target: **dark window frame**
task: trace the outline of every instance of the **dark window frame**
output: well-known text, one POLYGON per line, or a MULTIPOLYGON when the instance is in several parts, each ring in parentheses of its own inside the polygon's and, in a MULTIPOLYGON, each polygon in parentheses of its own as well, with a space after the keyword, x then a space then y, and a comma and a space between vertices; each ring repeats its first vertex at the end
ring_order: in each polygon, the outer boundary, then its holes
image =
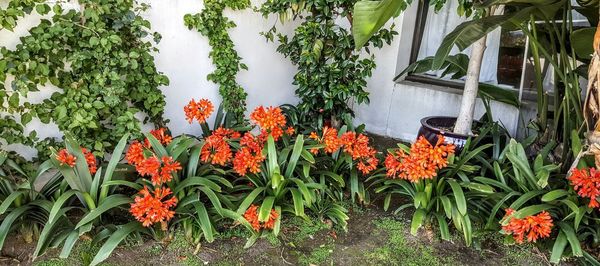
MULTIPOLYGON (((417 13, 416 16, 415 27, 413 33, 408 66, 418 61, 419 52, 421 45, 430 7, 429 0, 418 1, 417 13)), ((394 81, 398 82, 403 80, 434 85, 458 89, 462 90, 464 87, 464 82, 453 81, 419 75, 409 74, 402 80, 400 74, 394 78, 394 81)))

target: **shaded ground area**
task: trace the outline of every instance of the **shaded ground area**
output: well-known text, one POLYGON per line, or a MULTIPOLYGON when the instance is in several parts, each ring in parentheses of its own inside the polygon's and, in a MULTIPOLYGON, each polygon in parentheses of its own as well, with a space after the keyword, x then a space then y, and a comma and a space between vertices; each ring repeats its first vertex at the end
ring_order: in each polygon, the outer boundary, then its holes
MULTIPOLYGON (((176 234, 170 243, 146 241, 141 244, 131 243, 117 249, 104 265, 546 265, 547 261, 544 255, 531 246, 521 247, 500 245, 498 239, 489 239, 483 242, 479 250, 466 247, 458 237, 452 242, 438 240, 434 231, 423 229, 416 237, 409 234, 409 222, 403 217, 393 217, 377 208, 362 209, 353 207, 347 232, 333 228, 326 222, 310 223, 297 218, 287 219, 278 238, 272 236, 261 238, 252 248, 244 249, 245 233, 242 228, 234 228, 224 233, 214 243, 204 243, 199 247, 186 242, 182 234, 176 234)), ((84 241, 78 246, 69 259, 57 259, 58 251, 53 250, 32 264, 29 257, 34 246, 25 244, 17 237, 11 237, 5 247, 0 265, 41 265, 48 266, 71 265, 85 265, 91 261, 97 249, 84 241)))

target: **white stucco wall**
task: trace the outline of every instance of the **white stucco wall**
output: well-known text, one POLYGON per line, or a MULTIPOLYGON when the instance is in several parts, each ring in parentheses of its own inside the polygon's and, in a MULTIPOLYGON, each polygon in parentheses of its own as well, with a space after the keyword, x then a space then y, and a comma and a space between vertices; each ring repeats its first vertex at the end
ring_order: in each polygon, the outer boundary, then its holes
MULTIPOLYGON (((188 125, 183 116, 183 107, 192 98, 208 98, 218 105, 220 101, 217 85, 206 80, 206 75, 213 71, 214 67, 208 55, 210 50, 207 39, 195 30, 188 30, 183 23, 183 15, 190 13, 198 13, 203 7, 202 0, 143 0, 153 7, 143 15, 152 23, 153 30, 159 32, 163 37, 158 47, 160 51, 155 57, 157 68, 169 77, 171 85, 161 88, 165 95, 167 104, 165 114, 170 121, 169 127, 174 134, 187 133, 197 134, 201 131, 198 125, 188 125)), ((395 19, 395 29, 401 34, 389 45, 380 50, 372 49, 376 57, 377 67, 368 83, 371 101, 370 105, 353 106, 357 114, 356 123, 366 123, 368 132, 409 140, 415 137, 421 117, 432 115, 456 115, 461 95, 427 86, 403 83, 395 84, 393 78, 408 58, 410 49, 406 49, 407 37, 412 35, 412 25, 401 16, 395 19)), ((227 11, 226 15, 238 25, 230 31, 230 36, 236 45, 236 49, 249 69, 238 74, 237 80, 248 93, 248 111, 259 105, 277 105, 298 102, 292 83, 296 69, 289 60, 276 52, 277 44, 267 42, 259 33, 272 27, 276 21, 274 17, 266 19, 251 9, 240 11, 227 11)), ((39 17, 32 15, 20 20, 16 32, 0 31, 0 45, 13 49, 19 41, 18 37, 27 35, 27 30, 39 22, 39 17)), ((44 125, 35 120, 27 126, 27 131, 36 129, 41 137, 61 137, 55 125, 44 125)), ((501 105, 495 104, 499 117, 508 127, 517 123, 516 109, 501 105)), ((38 101, 49 96, 54 88, 31 95, 29 101, 38 101)), ((295 23, 289 23, 280 28, 283 32, 292 33, 295 23)), ((483 111, 479 104, 477 110, 478 115, 483 111)), ((253 5, 259 5, 261 0, 253 1, 253 5)), ((411 16, 411 8, 404 17, 411 16)), ((29 150, 25 154, 31 156, 33 151, 29 150)))

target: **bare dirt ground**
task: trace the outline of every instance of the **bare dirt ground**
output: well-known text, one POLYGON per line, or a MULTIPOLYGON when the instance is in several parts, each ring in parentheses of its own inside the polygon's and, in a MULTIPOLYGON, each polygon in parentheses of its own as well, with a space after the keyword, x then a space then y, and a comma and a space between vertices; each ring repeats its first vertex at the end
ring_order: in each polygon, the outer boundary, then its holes
MULTIPOLYGON (((176 234, 169 243, 147 240, 139 244, 129 244, 117 249, 103 265, 548 265, 546 255, 529 246, 503 246, 498 239, 490 238, 479 244, 479 248, 465 246, 458 235, 454 241, 441 241, 432 230, 422 229, 416 237, 409 233, 409 222, 405 217, 392 216, 376 207, 366 209, 352 208, 347 232, 329 226, 327 222, 311 224, 296 218, 286 220, 279 237, 269 236, 258 240, 256 244, 247 249, 243 248, 245 242, 244 231, 237 228, 228 231, 213 243, 203 243, 200 247, 186 242, 182 234, 176 234)), ((46 266, 71 265, 84 265, 89 263, 98 249, 83 242, 77 247, 69 259, 57 259, 58 250, 53 250, 33 262, 30 260, 34 245, 24 243, 20 237, 12 236, 5 245, 0 261, 0 265, 42 265, 46 266)))

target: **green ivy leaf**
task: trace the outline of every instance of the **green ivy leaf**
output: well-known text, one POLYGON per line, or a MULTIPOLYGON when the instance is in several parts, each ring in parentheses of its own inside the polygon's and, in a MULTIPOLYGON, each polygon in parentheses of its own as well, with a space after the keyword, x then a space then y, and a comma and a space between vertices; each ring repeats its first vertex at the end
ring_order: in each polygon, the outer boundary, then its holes
POLYGON ((21 117, 21 123, 22 125, 26 125, 30 122, 32 121, 32 115, 28 113, 24 113, 21 117))

